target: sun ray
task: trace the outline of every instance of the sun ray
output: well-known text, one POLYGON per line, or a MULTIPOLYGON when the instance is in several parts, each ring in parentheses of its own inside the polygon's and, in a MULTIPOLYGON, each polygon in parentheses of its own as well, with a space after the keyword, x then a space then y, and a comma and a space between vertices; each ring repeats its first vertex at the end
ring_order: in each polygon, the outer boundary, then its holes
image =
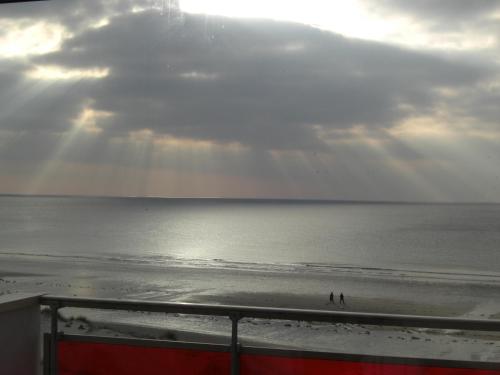
POLYGON ((58 144, 51 155, 47 159, 33 178, 27 188, 29 194, 35 194, 43 189, 44 184, 61 168, 65 156, 80 139, 81 142, 82 135, 91 136, 96 136, 100 133, 100 129, 98 125, 98 120, 109 118, 112 114, 93 110, 86 105, 80 114, 74 119, 72 124, 68 130, 57 134, 51 134, 58 139, 58 144))

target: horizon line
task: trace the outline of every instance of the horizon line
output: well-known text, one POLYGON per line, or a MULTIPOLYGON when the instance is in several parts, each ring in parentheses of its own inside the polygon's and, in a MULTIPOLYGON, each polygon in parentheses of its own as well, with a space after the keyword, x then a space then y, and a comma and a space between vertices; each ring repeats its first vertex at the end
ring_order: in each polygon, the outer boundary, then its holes
POLYGON ((94 195, 76 194, 39 194, 17 193, 0 193, 0 197, 35 197, 44 198, 75 198, 79 199, 84 198, 107 199, 141 199, 186 200, 208 200, 235 201, 275 201, 292 202, 315 203, 340 203, 351 204, 355 203, 368 204, 500 204, 500 202, 490 201, 444 201, 404 200, 385 200, 355 199, 312 198, 303 198, 295 197, 291 198, 275 197, 218 197, 214 196, 200 197, 191 197, 147 196, 94 195))

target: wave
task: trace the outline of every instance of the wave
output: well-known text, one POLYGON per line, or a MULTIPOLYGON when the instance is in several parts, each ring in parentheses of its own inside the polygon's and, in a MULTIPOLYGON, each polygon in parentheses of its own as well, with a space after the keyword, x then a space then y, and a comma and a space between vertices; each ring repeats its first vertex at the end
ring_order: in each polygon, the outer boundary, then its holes
POLYGON ((66 262, 109 263, 119 263, 133 265, 143 265, 163 267, 204 268, 234 270, 254 272, 294 273, 309 274, 329 274, 340 273, 348 275, 356 275, 366 277, 433 280, 456 282, 472 282, 500 284, 500 273, 486 272, 465 270, 429 270, 402 268, 389 268, 357 265, 302 262, 296 263, 275 263, 232 261, 218 258, 210 259, 177 257, 168 255, 150 255, 134 256, 122 254, 97 254, 89 255, 36 253, 24 252, 5 252, 0 252, 0 256, 61 260, 66 262))

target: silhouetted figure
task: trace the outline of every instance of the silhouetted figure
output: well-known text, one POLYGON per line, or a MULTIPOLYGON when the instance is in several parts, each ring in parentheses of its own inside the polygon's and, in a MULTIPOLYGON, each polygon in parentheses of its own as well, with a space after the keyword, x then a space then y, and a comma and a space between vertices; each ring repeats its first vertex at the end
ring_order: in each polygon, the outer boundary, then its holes
POLYGON ((330 294, 329 300, 330 298, 330 302, 334 304, 334 295, 332 291, 330 294))
POLYGON ((340 297, 339 302, 340 304, 345 305, 345 302, 343 293, 340 293, 340 297))

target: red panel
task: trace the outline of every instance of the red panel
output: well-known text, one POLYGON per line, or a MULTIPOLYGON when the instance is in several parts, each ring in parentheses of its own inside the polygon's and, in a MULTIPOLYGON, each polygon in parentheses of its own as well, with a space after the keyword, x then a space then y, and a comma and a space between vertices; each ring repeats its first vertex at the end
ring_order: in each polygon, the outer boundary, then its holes
POLYGON ((230 354, 222 352, 205 352, 193 350, 144 347, 115 344, 111 344, 65 341, 60 341, 58 347, 59 375, 157 375, 161 374, 178 375, 217 375, 230 373, 230 354))
POLYGON ((382 364, 334 360, 289 358, 258 355, 241 355, 241 375, 323 375, 327 374, 344 375, 456 375, 500 375, 500 370, 481 370, 449 368, 410 365, 382 364))
MULTIPOLYGON (((230 375, 230 353, 201 351, 184 349, 158 348, 114 344, 62 341, 58 345, 59 353, 58 357, 60 375, 158 375, 162 374, 197 375, 230 375)), ((484 370, 449 368, 425 366, 389 364, 334 360, 277 357, 262 355, 251 355, 245 354, 240 356, 241 375, 326 375, 330 374, 341 375, 500 375, 500 370, 484 370)))

